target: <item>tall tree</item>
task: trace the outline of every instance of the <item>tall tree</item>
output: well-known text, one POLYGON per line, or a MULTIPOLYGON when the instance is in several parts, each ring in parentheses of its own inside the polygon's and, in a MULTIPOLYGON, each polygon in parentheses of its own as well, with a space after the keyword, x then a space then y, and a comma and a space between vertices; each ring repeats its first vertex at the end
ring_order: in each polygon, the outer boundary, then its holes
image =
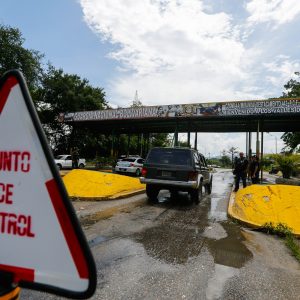
POLYGON ((82 79, 77 75, 64 73, 62 69, 57 69, 50 65, 42 78, 40 86, 35 92, 36 104, 38 112, 46 134, 50 142, 51 146, 55 152, 68 151, 75 146, 82 150, 87 151, 86 147, 97 144, 96 139, 97 133, 87 132, 83 129, 75 129, 60 122, 58 118, 60 113, 88 110, 93 110, 104 109, 108 107, 103 89, 92 87, 86 79, 82 79))
POLYGON ((7 71, 13 69, 18 69, 23 73, 30 91, 36 107, 45 132, 52 148, 56 152, 65 153, 69 151, 71 147, 77 145, 80 149, 82 154, 90 157, 95 155, 97 149, 101 149, 102 153, 108 153, 110 141, 106 137, 95 132, 87 132, 83 129, 77 129, 76 131, 71 127, 59 122, 58 117, 60 113, 75 111, 104 109, 108 107, 103 89, 92 87, 86 79, 81 79, 78 75, 72 74, 67 74, 61 69, 56 69, 50 65, 44 71, 42 67, 42 60, 43 56, 39 51, 28 49, 24 47, 24 39, 20 30, 12 27, 0 24, 0 77, 7 71))
POLYGON ((0 23, 0 76, 4 74, 7 71, 13 69, 19 69, 23 74, 26 80, 28 85, 31 92, 36 88, 39 82, 40 77, 42 73, 41 60, 43 56, 38 51, 27 49, 23 45, 25 41, 19 29, 8 26, 2 25, 0 23))
MULTIPOLYGON (((286 146, 286 149, 290 151, 291 152, 295 151, 300 152, 300 146, 299 148, 300 142, 300 132, 286 132, 282 135, 281 139, 282 138, 286 146)), ((300 97, 300 81, 299 83, 300 73, 298 72, 294 72, 296 73, 294 74, 298 76, 298 82, 296 79, 292 79, 287 82, 284 86, 285 90, 287 91, 283 93, 283 97, 288 98, 295 98, 300 97)))
POLYGON ((227 152, 231 155, 231 161, 233 166, 234 160, 234 155, 238 153, 237 149, 239 148, 235 147, 232 146, 227 152))

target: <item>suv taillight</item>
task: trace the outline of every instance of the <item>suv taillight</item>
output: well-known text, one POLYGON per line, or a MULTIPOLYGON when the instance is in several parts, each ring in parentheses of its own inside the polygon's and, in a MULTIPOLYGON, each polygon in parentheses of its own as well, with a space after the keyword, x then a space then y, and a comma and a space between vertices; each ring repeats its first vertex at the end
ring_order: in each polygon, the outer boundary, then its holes
POLYGON ((133 167, 134 167, 134 163, 130 163, 130 166, 133 167))
POLYGON ((188 180, 191 181, 196 181, 197 180, 198 172, 194 171, 190 171, 192 172, 189 172, 188 180))
POLYGON ((141 174, 143 177, 146 177, 147 173, 147 168, 144 168, 143 166, 141 174))

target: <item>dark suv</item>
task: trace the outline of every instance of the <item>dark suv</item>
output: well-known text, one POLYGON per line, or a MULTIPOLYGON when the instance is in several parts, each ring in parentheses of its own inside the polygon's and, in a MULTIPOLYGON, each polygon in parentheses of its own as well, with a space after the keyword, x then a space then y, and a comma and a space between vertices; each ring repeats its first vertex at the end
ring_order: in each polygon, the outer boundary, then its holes
POLYGON ((198 204, 202 194, 203 185, 207 193, 210 194, 212 189, 212 176, 207 165, 205 158, 195 150, 187 148, 153 148, 150 151, 143 166, 142 172, 141 183, 146 183, 146 191, 148 198, 152 201, 157 201, 157 197, 160 190, 165 189, 170 191, 171 195, 180 191, 185 191, 189 192, 192 201, 198 204))

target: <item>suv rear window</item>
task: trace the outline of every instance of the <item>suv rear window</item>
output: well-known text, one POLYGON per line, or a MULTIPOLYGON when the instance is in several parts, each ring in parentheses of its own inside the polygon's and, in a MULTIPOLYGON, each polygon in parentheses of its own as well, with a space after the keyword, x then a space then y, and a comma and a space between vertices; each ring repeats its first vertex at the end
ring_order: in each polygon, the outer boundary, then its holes
POLYGON ((162 149, 156 148, 158 149, 152 149, 149 154, 147 158, 147 163, 160 164, 184 165, 191 165, 191 152, 187 150, 181 149, 162 149))

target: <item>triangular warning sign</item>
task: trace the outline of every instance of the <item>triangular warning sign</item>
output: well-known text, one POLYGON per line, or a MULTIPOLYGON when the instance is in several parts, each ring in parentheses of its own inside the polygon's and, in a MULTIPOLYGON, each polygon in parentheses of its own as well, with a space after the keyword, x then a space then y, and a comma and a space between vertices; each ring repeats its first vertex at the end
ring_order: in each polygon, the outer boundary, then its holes
POLYGON ((1 243, 0 252, 0 270, 14 274, 14 281, 21 286, 32 288, 74 298, 86 298, 92 295, 96 287, 96 273, 95 264, 84 235, 81 229, 60 177, 39 121, 23 77, 19 71, 9 71, 0 80, 0 239, 1 243))

